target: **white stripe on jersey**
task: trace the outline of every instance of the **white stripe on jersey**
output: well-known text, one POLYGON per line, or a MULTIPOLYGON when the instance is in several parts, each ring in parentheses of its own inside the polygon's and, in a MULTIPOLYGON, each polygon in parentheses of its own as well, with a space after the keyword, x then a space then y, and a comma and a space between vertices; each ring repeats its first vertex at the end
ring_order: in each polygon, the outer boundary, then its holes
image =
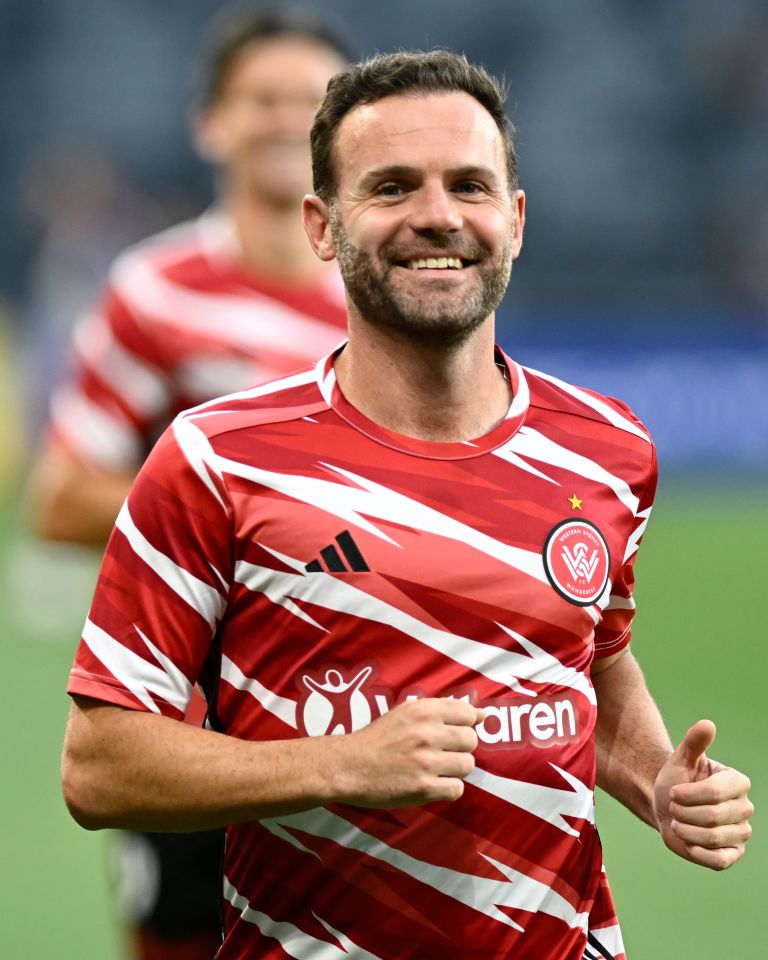
POLYGON ((100 379, 109 384, 138 415, 146 419, 158 417, 168 408, 169 394, 167 382, 161 373, 131 353, 116 340, 106 318, 90 312, 76 326, 73 335, 73 343, 86 368, 91 371, 100 379))
MULTIPOLYGON (((564 666, 553 657, 543 660, 538 655, 539 648, 529 642, 535 655, 528 656, 435 628, 350 584, 323 572, 305 573, 291 574, 240 561, 236 564, 234 579, 250 589, 273 599, 276 595, 309 602, 318 607, 391 626, 440 653, 480 674, 524 695, 536 696, 520 684, 521 679, 547 684, 553 683, 582 693, 591 703, 595 703, 594 691, 584 675, 564 666)), ((287 564, 298 565, 297 561, 270 550, 287 564)))
POLYGON ((342 933, 334 929, 313 911, 313 915, 341 944, 341 948, 328 941, 318 939, 286 921, 276 921, 263 912, 252 909, 245 897, 240 894, 225 875, 223 887, 223 893, 228 902, 239 912, 243 920, 257 927, 264 936, 275 940, 280 944, 287 956, 299 960, 381 960, 377 956, 360 947, 342 933))
POLYGON ((518 454, 512 452, 509 447, 508 443, 490 451, 492 454, 499 457, 510 464, 519 468, 533 475, 559 486, 560 484, 555 480, 534 467, 521 458, 518 454))
POLYGON ((496 624, 528 652, 529 656, 534 659, 539 666, 540 672, 534 679, 538 680, 540 676, 546 676, 546 683, 551 683, 577 690, 592 704, 596 704, 595 694, 592 686, 584 674, 570 667, 566 667, 555 657, 548 653, 528 638, 502 624, 496 624))
POLYGON ((507 419, 522 415, 527 410, 530 403, 530 393, 527 381, 525 375, 524 368, 514 361, 509 360, 517 374, 518 382, 517 388, 513 397, 512 403, 507 414, 507 419))
POLYGON ((203 618, 213 631, 217 622, 224 614, 226 607, 226 600, 218 591, 177 564, 170 558, 152 545, 135 525, 126 502, 120 510, 115 525, 126 537, 135 554, 153 570, 163 582, 203 618))
POLYGON ((209 292, 201 293, 173 282, 159 272, 152 262, 130 252, 116 261, 111 276, 114 289, 135 312, 155 318, 166 325, 177 329, 204 334, 216 342, 230 344, 251 352, 256 348, 273 350, 281 356, 295 357, 297 366, 305 362, 307 356, 326 354, 333 331, 330 324, 325 324, 271 298, 251 290, 246 296, 209 292))
POLYGON ((630 433, 650 443, 651 439, 647 432, 620 413, 613 407, 603 400, 593 396, 586 391, 550 375, 526 366, 527 371, 535 376, 554 384, 570 395, 597 412, 611 424, 626 432, 630 433))
MULTIPOLYGON (((160 710, 150 695, 155 694, 181 711, 185 711, 191 695, 192 686, 183 674, 163 655, 161 661, 167 669, 161 668, 145 659, 114 638, 88 618, 83 629, 82 638, 91 651, 118 681, 152 712, 160 714, 160 710)), ((137 632, 153 654, 157 656, 160 652, 137 627, 137 632)))
POLYGON ((223 654, 221 664, 221 677, 237 689, 250 694, 258 701, 261 706, 293 729, 297 729, 297 702, 281 696, 268 689, 255 678, 246 677, 236 664, 227 656, 223 654))
POLYGON ((624 597, 616 595, 611 595, 606 610, 618 610, 616 609, 632 610, 636 610, 636 604, 633 597, 624 597))
POLYGON ((208 467, 220 478, 222 473, 215 466, 216 456, 213 451, 208 437, 182 414, 175 418, 171 426, 175 439, 189 466, 213 495, 223 509, 228 510, 227 505, 208 472, 208 467))
POLYGON ((141 460, 143 453, 140 438, 134 427, 116 411, 108 412, 102 407, 91 402, 85 394, 75 390, 66 383, 53 390, 51 405, 51 419, 54 426, 66 439, 68 445, 88 462, 108 470, 118 470, 132 468, 141 460))
POLYGON ((323 398, 328 406, 332 407, 333 388, 336 382, 335 372, 333 364, 329 364, 328 373, 324 373, 325 365, 327 361, 327 357, 323 357, 317 362, 314 373, 316 379, 323 398))
POLYGON ((648 508, 636 514, 638 518, 642 518, 642 522, 633 530, 628 540, 624 557, 624 563, 639 549, 639 542, 645 531, 652 509, 650 506, 648 508))
POLYGON ((521 932, 525 929, 510 918, 499 906, 531 912, 542 912, 562 920, 571 927, 587 928, 588 914, 576 912, 569 902, 545 884, 481 853, 485 860, 494 865, 508 880, 501 880, 465 873, 426 862, 390 846, 380 839, 365 832, 346 819, 324 808, 315 808, 301 813, 265 819, 260 822, 274 834, 302 849, 307 850, 292 834, 292 829, 328 840, 376 859, 435 889, 446 896, 521 932))
POLYGON ((506 778, 475 767, 464 779, 476 787, 528 812, 574 837, 580 837, 579 833, 563 817, 568 816, 593 822, 594 804, 593 793, 577 778, 553 764, 549 764, 572 786, 570 790, 553 788, 538 784, 506 778))
POLYGON ((558 444, 532 428, 524 426, 505 444, 507 448, 523 456, 562 468, 588 479, 605 485, 611 489, 619 500, 634 514, 637 510, 639 501, 625 481, 607 471, 597 463, 558 444))

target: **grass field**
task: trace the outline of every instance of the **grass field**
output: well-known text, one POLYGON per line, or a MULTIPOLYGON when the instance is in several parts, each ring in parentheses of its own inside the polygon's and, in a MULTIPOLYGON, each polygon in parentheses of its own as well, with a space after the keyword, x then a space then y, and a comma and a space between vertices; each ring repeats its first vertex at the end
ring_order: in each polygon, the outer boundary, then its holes
MULTIPOLYGON (((765 596, 768 589, 768 492, 723 484, 706 490, 673 486, 662 493, 638 562, 638 606, 634 646, 675 739, 699 717, 711 717, 720 728, 713 755, 748 772, 754 781, 755 833, 747 859, 730 871, 717 875, 680 861, 666 851, 654 833, 605 796, 598 797, 598 821, 631 960, 678 958, 704 960, 765 955, 765 880, 768 863, 765 799, 768 788, 765 674, 768 669, 765 596)), ((67 706, 64 687, 87 597, 81 597, 90 572, 72 573, 65 553, 48 562, 49 596, 58 597, 52 609, 28 594, 19 610, 25 567, 9 549, 8 520, 1 543, 5 590, 0 601, 4 672, 2 707, 2 868, 0 872, 0 901, 3 905, 2 955, 29 960, 117 960, 122 956, 103 881, 106 836, 85 833, 69 820, 60 797, 58 782, 59 751, 67 706)))

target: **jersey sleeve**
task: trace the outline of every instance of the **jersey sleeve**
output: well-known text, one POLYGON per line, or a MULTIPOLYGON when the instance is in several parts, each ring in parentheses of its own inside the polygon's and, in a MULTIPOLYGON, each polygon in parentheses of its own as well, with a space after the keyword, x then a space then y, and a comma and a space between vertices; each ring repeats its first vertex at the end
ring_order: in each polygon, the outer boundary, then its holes
POLYGON ((68 693, 88 696, 124 707, 158 713, 182 719, 225 610, 232 573, 232 522, 229 500, 209 442, 198 428, 180 416, 161 438, 144 465, 116 521, 107 549, 68 685, 68 693))
POLYGON ((631 626, 636 607, 633 594, 635 578, 634 567, 635 559, 651 513, 657 484, 658 468, 655 447, 651 442, 651 456, 646 480, 639 494, 637 506, 626 542, 622 564, 611 588, 611 595, 600 622, 595 631, 595 658, 599 659, 615 654, 627 646, 630 640, 631 626))
POLYGON ((125 289, 117 289, 114 266, 99 305, 79 319, 73 332, 68 373, 52 393, 50 409, 51 437, 84 464, 107 470, 134 470, 142 462, 156 436, 156 423, 166 424, 170 421, 171 389, 153 338, 151 320, 142 316, 125 289))

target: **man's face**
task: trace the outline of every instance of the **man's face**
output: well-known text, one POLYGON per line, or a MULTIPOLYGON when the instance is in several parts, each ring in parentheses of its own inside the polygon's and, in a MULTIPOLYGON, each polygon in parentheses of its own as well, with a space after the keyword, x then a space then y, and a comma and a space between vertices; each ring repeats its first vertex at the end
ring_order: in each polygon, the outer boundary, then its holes
POLYGON ((494 119, 476 100, 463 92, 435 95, 393 96, 354 109, 342 120, 333 146, 338 189, 329 217, 334 249, 353 307, 369 323, 401 332, 414 342, 446 346, 461 343, 495 310, 507 286, 513 259, 520 253, 525 198, 521 191, 509 195, 504 145, 494 119))
POLYGON ((309 38, 287 36, 256 41, 240 51, 231 63, 219 96, 205 111, 198 121, 198 141, 204 155, 222 169, 228 181, 278 205, 296 205, 311 187, 311 167, 309 147, 309 134, 314 114, 324 94, 330 77, 345 65, 335 50, 309 38))

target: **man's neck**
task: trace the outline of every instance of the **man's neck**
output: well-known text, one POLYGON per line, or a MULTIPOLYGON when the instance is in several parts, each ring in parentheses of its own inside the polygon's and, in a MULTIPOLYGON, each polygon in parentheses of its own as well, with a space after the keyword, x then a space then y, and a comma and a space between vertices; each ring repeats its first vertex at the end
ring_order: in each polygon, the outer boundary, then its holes
POLYGON ((269 202, 249 191, 229 189, 224 194, 222 204, 234 225, 242 261, 248 271, 289 285, 312 286, 321 282, 328 274, 328 266, 317 258, 308 243, 302 224, 300 203, 281 205, 269 202))
POLYGON ((488 319, 465 343, 451 351, 412 344, 400 335, 351 321, 349 342, 335 362, 335 372, 338 384, 348 402, 375 423, 401 435, 434 442, 463 442, 486 434, 504 419, 512 399, 510 385, 495 362, 493 317, 488 319))

